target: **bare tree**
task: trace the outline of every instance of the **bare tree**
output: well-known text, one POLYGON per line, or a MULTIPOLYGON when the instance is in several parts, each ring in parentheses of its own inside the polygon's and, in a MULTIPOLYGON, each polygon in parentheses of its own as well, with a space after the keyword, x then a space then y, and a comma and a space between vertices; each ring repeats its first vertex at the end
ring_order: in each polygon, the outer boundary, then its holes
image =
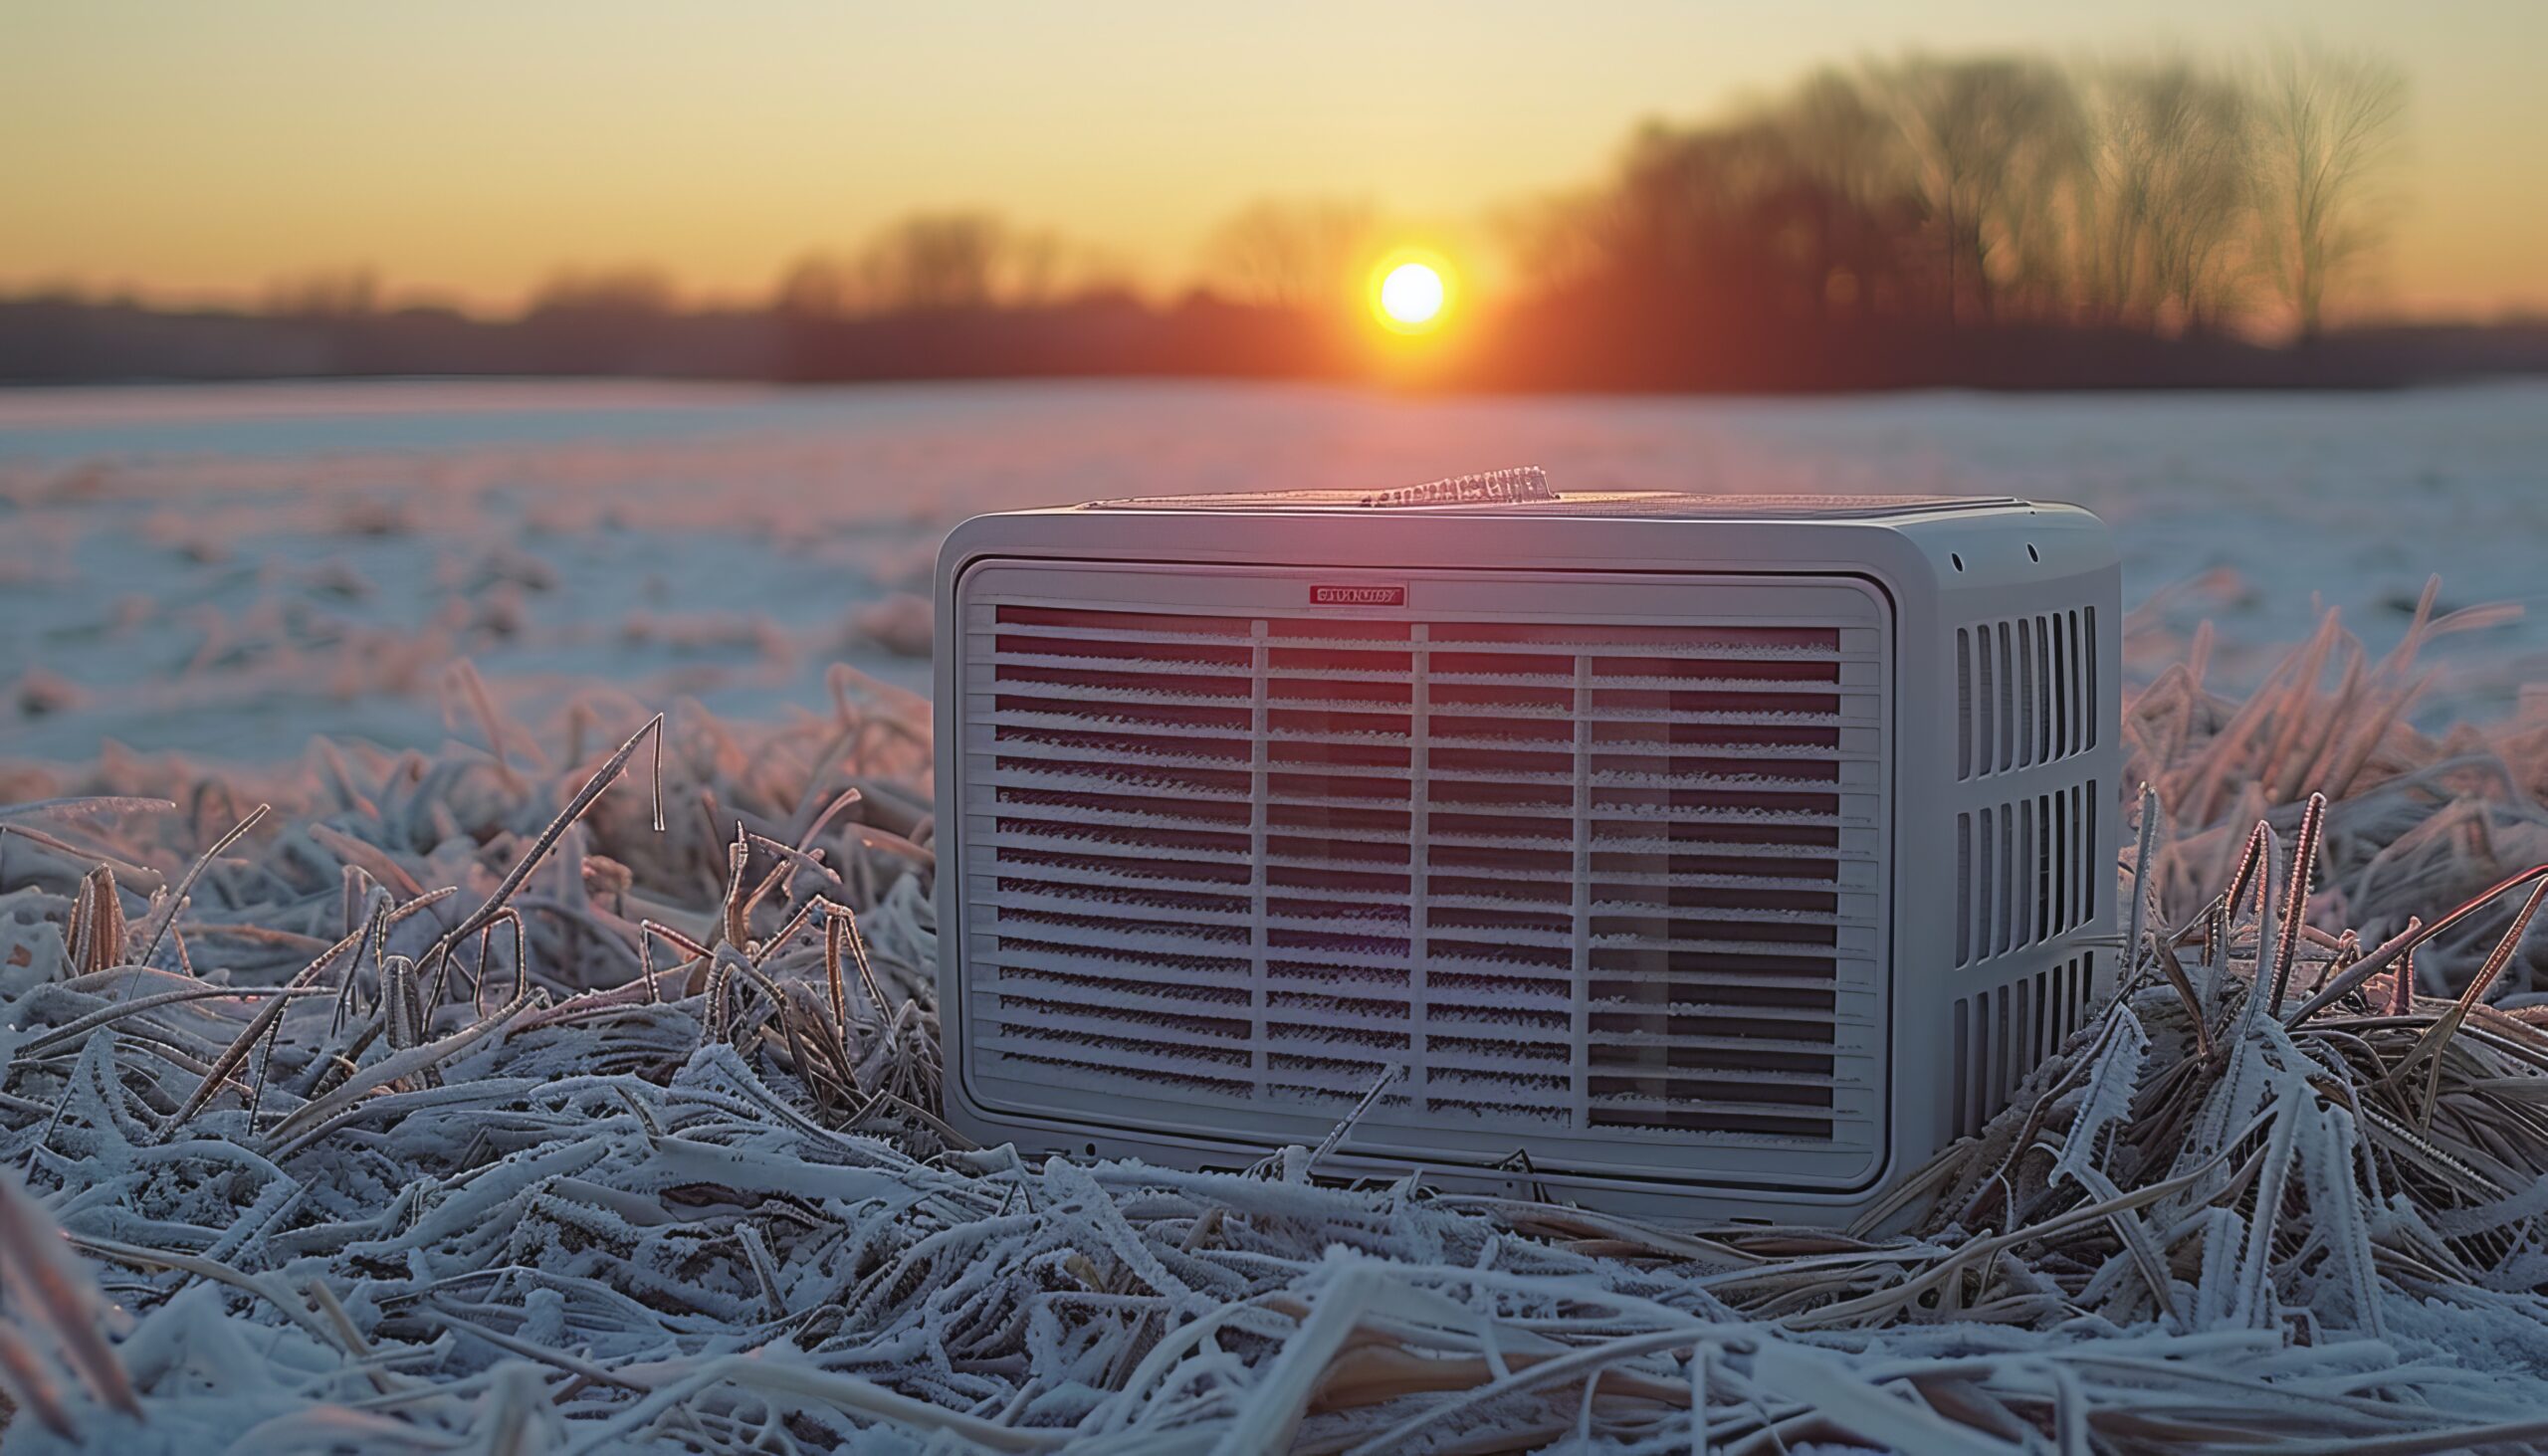
POLYGON ((644 264, 594 270, 568 269, 556 273, 540 286, 531 299, 530 312, 535 313, 641 316, 661 315, 673 312, 677 299, 671 280, 660 270, 644 264))
POLYGON ((1533 198, 1505 206, 1494 217, 1495 230, 1512 261, 1516 276, 1530 289, 1546 295, 1576 290, 1598 278, 1609 262, 1603 242, 1614 197, 1608 188, 1589 186, 1565 193, 1533 198))
POLYGON ((867 307, 879 312, 989 308, 999 301, 1000 269, 1011 241, 1008 226, 987 212, 914 215, 888 227, 870 239, 850 265, 858 293, 867 307))
POLYGON ((2078 199, 2075 219, 2077 308, 2094 321, 2149 328, 2203 329, 2224 323, 2237 308, 2255 221, 2256 108, 2245 88, 2180 57, 2100 69, 2090 80, 2093 183, 2078 199))
POLYGON ((2322 330, 2328 295, 2384 238, 2384 220, 2374 190, 2404 115, 2405 84, 2395 68, 2372 59, 2292 48, 2269 59, 2260 91, 2263 119, 2260 174, 2264 198, 2263 252, 2270 275, 2301 338, 2312 338, 2322 330))
POLYGON ((1846 72, 1830 68, 1809 75, 1774 112, 1775 123, 1784 136, 1794 165, 1832 189, 1842 199, 1860 208, 1875 209, 1900 199, 1912 186, 1913 162, 1897 124, 1869 97, 1867 87, 1846 72))
POLYGON ((1790 203, 1774 211, 1806 273, 1807 306, 1815 318, 1828 318, 1834 309, 1852 315, 1898 308, 1904 288, 1902 245, 1926 212, 1917 175, 1917 162, 1895 117, 1880 104, 1865 77, 1827 68, 1808 76, 1768 117, 1790 179, 1783 185, 1790 203))
POLYGON ((1872 73, 1869 87, 1889 102, 1914 164, 1914 174, 1937 232, 1944 308, 1950 321, 1971 314, 1987 321, 2001 316, 2001 288, 2014 285, 2022 299, 2057 292, 2061 247, 2050 199, 2077 177, 2084 163, 2084 126, 2069 78, 2048 63, 2020 57, 1950 61, 1914 57, 1872 73))
POLYGON ((1230 217, 1214 231, 1204 248, 1207 275, 1240 299, 1263 306, 1293 310, 1316 309, 1352 297, 1353 273, 1373 234, 1375 214, 1368 202, 1325 199, 1304 201, 1260 200, 1230 217))
POLYGON ((346 319, 367 316, 379 311, 382 291, 376 273, 366 266, 339 270, 321 270, 275 280, 264 290, 264 311, 275 315, 319 319, 346 319))
POLYGON ((1043 306, 1068 296, 1117 285, 1118 272, 1100 255, 1047 230, 1020 229, 994 214, 976 211, 912 215, 879 229, 848 257, 818 251, 800 258, 781 276, 773 297, 777 310, 800 317, 829 318, 855 314, 1043 306))
POLYGON ((842 317, 857 312, 860 302, 850 268, 834 255, 813 252, 793 263, 781 277, 772 302, 779 312, 801 318, 828 319, 842 317))

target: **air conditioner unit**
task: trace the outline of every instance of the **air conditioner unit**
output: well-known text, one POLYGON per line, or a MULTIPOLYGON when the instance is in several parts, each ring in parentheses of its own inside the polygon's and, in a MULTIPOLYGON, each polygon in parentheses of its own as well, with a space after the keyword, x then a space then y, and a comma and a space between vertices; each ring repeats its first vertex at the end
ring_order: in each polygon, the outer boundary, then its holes
POLYGON ((1528 470, 1374 495, 1321 491, 1130 501, 976 518, 951 534, 937 574, 941 994, 947 1119, 985 1144, 1230 1168, 1353 1123, 1318 1170, 1347 1176, 1424 1169, 1431 1184, 1518 1190, 1647 1214, 1841 1222, 1951 1138, 1974 1131, 2108 992, 2118 820, 2118 557, 2100 520, 2079 509, 1999 499, 1559 494, 1528 470))

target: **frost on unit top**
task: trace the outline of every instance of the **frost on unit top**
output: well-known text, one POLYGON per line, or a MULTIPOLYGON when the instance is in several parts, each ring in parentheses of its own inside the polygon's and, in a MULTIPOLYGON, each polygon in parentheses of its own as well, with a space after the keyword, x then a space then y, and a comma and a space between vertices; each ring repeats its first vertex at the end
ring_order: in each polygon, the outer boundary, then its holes
POLYGON ((1525 467, 1452 478, 1415 486, 1374 491, 1319 489, 1117 499, 1089 503, 1084 510, 1191 513, 1451 511, 1496 516, 1652 518, 1678 520, 1860 520, 1969 514, 2023 506, 2014 498, 1992 497, 1710 494, 1664 491, 1558 492, 1539 468, 1525 467))

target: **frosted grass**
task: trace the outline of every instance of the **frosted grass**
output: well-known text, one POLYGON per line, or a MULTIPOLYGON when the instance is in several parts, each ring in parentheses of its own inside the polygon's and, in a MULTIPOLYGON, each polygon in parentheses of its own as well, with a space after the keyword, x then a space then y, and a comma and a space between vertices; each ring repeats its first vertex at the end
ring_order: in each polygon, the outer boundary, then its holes
POLYGON ((2421 652, 2484 618, 2436 614, 2429 597, 2397 652, 2375 661, 2332 621, 2250 697, 2217 695, 2203 644, 2169 640, 2159 613, 2132 623, 2136 652, 2180 660, 2127 705, 2134 773, 2154 786, 2126 861, 2128 991, 2029 1080, 2007 1115, 1897 1185, 1890 1203, 1852 1231, 1662 1227, 1528 1199, 1320 1179, 1322 1149, 1288 1148, 1242 1176, 972 1149, 937 1122, 927 704, 845 670, 832 674, 829 710, 763 728, 592 702, 533 732, 455 679, 444 746, 399 752, 320 742, 287 768, 243 772, 116 752, 81 769, 16 772, 0 820, 0 1369, 10 1450, 250 1451, 2440 1451, 2548 1443, 2548 1038, 2541 963, 2522 943, 2548 853, 2548 724, 2533 716, 2427 736, 2411 727, 2421 652))

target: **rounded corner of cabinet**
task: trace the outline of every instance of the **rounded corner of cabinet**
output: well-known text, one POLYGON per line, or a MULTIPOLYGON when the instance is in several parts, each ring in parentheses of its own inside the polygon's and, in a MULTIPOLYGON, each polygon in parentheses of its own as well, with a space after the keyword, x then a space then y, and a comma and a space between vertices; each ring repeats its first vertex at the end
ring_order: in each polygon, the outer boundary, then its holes
POLYGON ((1881 1140, 1878 1145, 1871 1149, 1871 1156, 1863 1171, 1843 1192, 1839 1201, 1855 1204, 1861 1204, 1880 1195, 1893 1179, 1900 1139, 1890 1136, 1881 1140))
POLYGON ((1888 617, 1900 617, 1904 603, 1935 594, 1946 584, 1937 562, 1923 541, 1907 530, 1887 526, 1877 532, 1848 576, 1879 601, 1888 617))
POLYGON ((980 533, 975 527, 979 517, 959 524, 941 540, 936 566, 938 586, 941 597, 952 596, 957 583, 968 568, 981 558, 983 552, 976 539, 980 533))
MULTIPOLYGON (((942 1084, 942 1115, 949 1124, 974 1141, 986 1144, 1010 1140, 1013 1131, 997 1112, 985 1106, 970 1087, 971 1059, 959 1053, 956 1046, 949 1046, 942 1084)), ((957 1036, 954 1022, 950 1022, 948 1036, 957 1036)))

